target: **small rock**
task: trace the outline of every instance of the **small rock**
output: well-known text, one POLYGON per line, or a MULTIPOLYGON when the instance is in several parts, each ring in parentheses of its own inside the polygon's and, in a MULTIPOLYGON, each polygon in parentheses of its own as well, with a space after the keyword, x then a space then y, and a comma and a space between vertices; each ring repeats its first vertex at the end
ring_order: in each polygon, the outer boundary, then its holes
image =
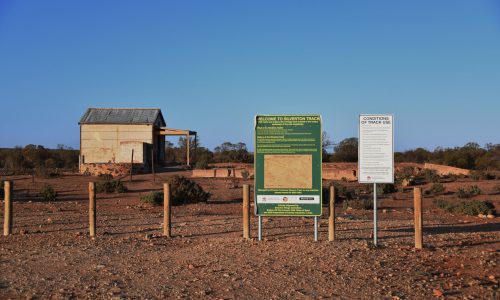
POLYGON ((190 264, 188 265, 188 269, 193 269, 196 267, 194 265, 190 264))
POLYGON ((438 289, 434 289, 433 291, 433 295, 436 297, 441 297, 443 296, 443 292, 442 291, 438 289))
POLYGON ((486 217, 489 219, 493 219, 496 217, 492 214, 488 214, 486 217))

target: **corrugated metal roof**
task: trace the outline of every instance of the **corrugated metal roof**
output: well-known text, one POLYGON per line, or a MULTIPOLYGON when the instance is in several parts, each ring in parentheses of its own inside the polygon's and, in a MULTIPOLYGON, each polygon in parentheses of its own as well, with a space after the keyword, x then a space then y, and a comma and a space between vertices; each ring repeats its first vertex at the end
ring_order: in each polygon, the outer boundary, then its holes
POLYGON ((89 108, 82 117, 79 124, 154 124, 158 126, 166 126, 165 122, 160 109, 138 109, 116 108, 89 108))

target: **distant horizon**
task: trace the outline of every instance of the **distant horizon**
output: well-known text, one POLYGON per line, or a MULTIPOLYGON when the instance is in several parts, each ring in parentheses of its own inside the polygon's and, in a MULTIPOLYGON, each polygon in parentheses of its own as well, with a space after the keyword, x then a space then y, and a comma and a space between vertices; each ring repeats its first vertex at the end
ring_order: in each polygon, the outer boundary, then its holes
MULTIPOLYGON (((421 148, 431 152, 436 150, 439 147, 446 149, 450 149, 464 146, 468 143, 477 143, 480 147, 484 149, 487 144, 499 144, 492 142, 488 142, 484 144, 480 144, 474 141, 470 141, 462 145, 452 146, 451 147, 437 146, 435 148, 431 149, 423 147, 418 147, 407 149, 401 150, 395 149, 395 152, 404 152, 414 150, 418 148, 421 148)), ((29 145, 43 146, 45 149, 52 150, 58 150, 57 144, 55 147, 47 147, 42 144, 38 144, 28 143, 24 145, 16 145, 12 147, 0 147, 0 150, 5 149, 14 149, 18 147, 23 148, 29 145)), ((80 151, 79 147, 73 147, 69 145, 61 144, 63 146, 71 148, 66 150, 75 150, 80 151)), ((199 146, 204 147, 213 152, 215 147, 219 146, 218 144, 213 148, 209 148, 202 144, 199 146)), ((248 147, 248 144, 245 143, 249 152, 254 152, 253 148, 248 147)), ((333 153, 333 146, 329 148, 328 153, 333 153)), ((224 141, 229 142, 235 144, 242 141, 224 141)), ((174 142, 174 147, 178 147, 177 141, 174 142)), ((336 144, 341 141, 339 141, 334 143, 336 144)), ((359 137, 354 137, 357 138, 359 137)))
POLYGON ((498 117, 500 103, 500 2, 487 0, 423 1, 409 3, 394 0, 350 2, 316 1, 312 3, 284 1, 256 1, 245 3, 223 0, 215 2, 199 1, 138 2, 134 1, 6 1, 0 1, 0 97, 2 104, 0 123, 0 147, 12 148, 17 145, 38 144, 53 148, 59 143, 79 149, 79 120, 88 107, 160 107, 168 127, 198 131, 202 146, 212 149, 224 142, 243 142, 253 150, 253 117, 257 114, 320 114, 323 118, 323 128, 334 142, 357 135, 359 113, 392 113, 395 117, 395 150, 404 151, 420 147, 427 149, 460 147, 471 141, 483 146, 487 143, 500 143, 498 117))

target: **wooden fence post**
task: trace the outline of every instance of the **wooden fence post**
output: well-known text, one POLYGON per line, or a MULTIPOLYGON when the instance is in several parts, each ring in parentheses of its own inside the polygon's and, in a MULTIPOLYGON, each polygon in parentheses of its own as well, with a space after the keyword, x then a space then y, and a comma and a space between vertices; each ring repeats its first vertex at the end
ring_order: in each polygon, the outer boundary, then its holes
POLYGON ((170 184, 168 183, 164 183, 164 212, 163 231, 163 235, 170 238, 171 236, 171 199, 170 184))
POLYGON ((332 184, 329 189, 330 194, 329 201, 329 241, 334 241, 335 239, 335 188, 333 184, 332 184))
POLYGON ((153 178, 153 182, 155 182, 155 174, 154 159, 154 149, 152 149, 151 152, 151 165, 153 178))
POLYGON ((5 181, 4 184, 4 236, 9 236, 12 232, 13 219, 12 204, 12 187, 13 185, 11 181, 5 181))
POLYGON ((89 231, 90 237, 94 237, 95 236, 96 228, 96 199, 95 182, 89 182, 88 193, 89 191, 89 231))
POLYGON ((130 182, 132 182, 133 166, 134 153, 134 149, 132 149, 131 154, 131 158, 130 173, 130 182))
POLYGON ((422 249, 423 245, 422 224, 423 223, 422 218, 423 217, 422 212, 422 188, 420 188, 416 187, 415 189, 414 187, 414 215, 415 237, 415 248, 418 249, 422 249))
POLYGON ((250 196, 250 189, 248 184, 244 184, 243 187, 243 238, 248 239, 250 238, 250 200, 249 202, 250 196))

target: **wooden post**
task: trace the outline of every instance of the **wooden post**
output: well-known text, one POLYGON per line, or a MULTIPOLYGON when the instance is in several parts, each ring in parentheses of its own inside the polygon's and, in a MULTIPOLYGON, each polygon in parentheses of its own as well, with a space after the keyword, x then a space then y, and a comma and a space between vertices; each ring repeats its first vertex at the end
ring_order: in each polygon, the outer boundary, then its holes
POLYGON ((13 185, 11 181, 5 181, 4 184, 4 236, 9 236, 12 232, 13 219, 12 204, 12 198, 11 200, 12 192, 12 185, 13 185))
POLYGON ((197 133, 195 133, 194 138, 194 147, 193 160, 196 166, 197 158, 197 133))
POLYGON ((151 152, 151 165, 153 178, 153 182, 155 182, 155 175, 154 160, 154 149, 152 149, 151 152))
POLYGON ((186 139, 187 155, 187 165, 189 168, 190 164, 190 139, 189 134, 186 135, 186 139))
POLYGON ((132 149, 131 155, 131 159, 130 174, 130 182, 132 182, 133 165, 134 153, 134 149, 132 149))
POLYGON ((250 196, 250 192, 249 185, 244 183, 243 188, 243 238, 248 239, 250 238, 250 200, 249 202, 250 196))
POLYGON ((329 241, 334 241, 335 239, 335 188, 333 184, 332 184, 329 189, 330 193, 329 202, 329 232, 328 230, 329 236, 329 241))
POLYGON ((88 193, 89 191, 89 231, 90 237, 94 237, 95 236, 96 228, 96 199, 95 182, 89 182, 88 193))
POLYGON ((422 249, 423 245, 422 224, 422 189, 418 187, 414 188, 414 214, 415 236, 415 248, 418 249, 422 249))
POLYGON ((170 188, 170 184, 166 183, 164 183, 164 214, 163 231, 163 235, 169 237, 170 239, 171 235, 171 202, 170 204, 171 197, 170 188))

